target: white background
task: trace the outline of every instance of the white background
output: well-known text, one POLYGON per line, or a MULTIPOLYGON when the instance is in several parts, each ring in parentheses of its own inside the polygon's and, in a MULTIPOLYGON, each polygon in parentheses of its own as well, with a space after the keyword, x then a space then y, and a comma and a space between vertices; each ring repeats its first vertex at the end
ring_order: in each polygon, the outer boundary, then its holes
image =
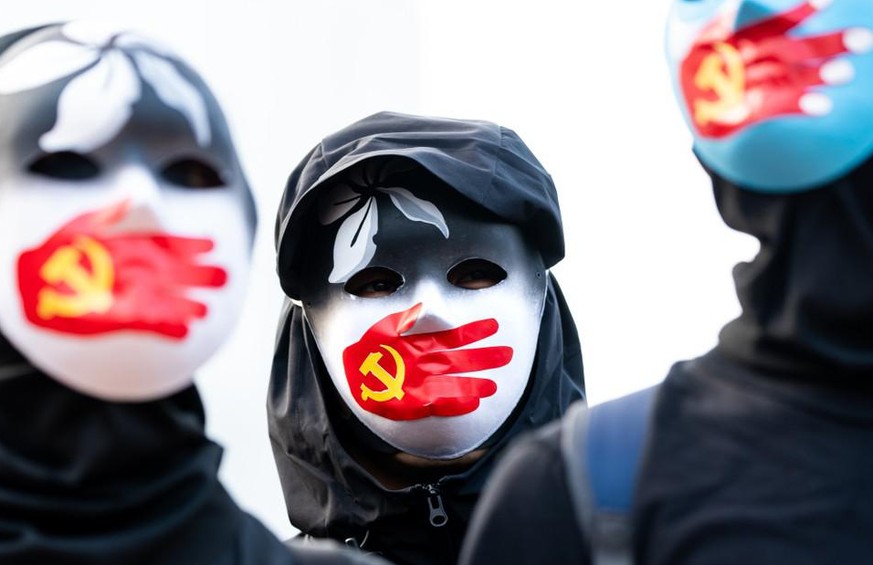
POLYGON ((272 244, 273 218, 288 172, 325 135, 377 110, 491 120, 516 130, 550 171, 557 183, 565 224, 568 257, 554 269, 573 311, 581 334, 590 402, 596 403, 659 381, 674 361, 700 354, 713 345, 720 326, 739 312, 729 271, 734 263, 751 257, 758 245, 725 227, 715 210, 709 183, 692 156, 690 139, 673 100, 662 42, 669 0, 582 2, 551 0, 157 0, 136 3, 113 0, 30 0, 4 4, 0 32, 67 19, 105 20, 164 41, 200 71, 225 109, 261 214, 248 302, 237 330, 219 354, 199 373, 198 382, 206 403, 210 435, 227 448, 221 476, 236 500, 283 538, 291 535, 266 433, 265 397, 281 294, 274 272, 272 244))

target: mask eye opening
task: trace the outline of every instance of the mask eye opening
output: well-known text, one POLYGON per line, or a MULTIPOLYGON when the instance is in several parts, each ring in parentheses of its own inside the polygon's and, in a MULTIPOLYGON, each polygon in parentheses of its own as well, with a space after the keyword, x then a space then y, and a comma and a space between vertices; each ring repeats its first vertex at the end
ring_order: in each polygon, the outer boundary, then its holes
POLYGON ((162 169, 160 173, 163 179, 178 187, 193 189, 207 189, 220 187, 226 185, 224 178, 216 167, 202 159, 193 157, 187 157, 173 161, 162 169))
POLYGON ((27 165, 27 170, 33 174, 56 179, 78 181, 87 180, 99 176, 100 168, 96 161, 89 157, 80 153, 71 151, 63 151, 41 154, 27 165))
POLYGON ((485 259, 479 258, 470 258, 462 261, 451 268, 447 273, 446 277, 448 282, 457 287, 472 290, 478 290, 492 287, 505 280, 508 275, 504 269, 495 263, 485 259))
POLYGON ((367 298, 377 298, 391 295, 399 289, 405 282, 402 275, 391 269, 384 267, 375 266, 365 268, 354 275, 345 283, 344 290, 348 293, 357 296, 367 298))

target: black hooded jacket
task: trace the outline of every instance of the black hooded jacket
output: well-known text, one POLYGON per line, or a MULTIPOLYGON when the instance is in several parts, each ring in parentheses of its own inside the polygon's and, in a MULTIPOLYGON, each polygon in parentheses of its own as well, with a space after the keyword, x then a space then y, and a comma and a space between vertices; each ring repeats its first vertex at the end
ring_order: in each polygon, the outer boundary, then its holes
POLYGON ((655 415, 655 430, 638 498, 637 525, 640 562, 657 565, 749 562, 769 564, 873 563, 873 378, 873 174, 873 159, 843 177, 818 189, 794 195, 772 196, 751 193, 712 174, 718 208, 729 226, 758 238, 762 249, 751 262, 739 264, 733 271, 743 314, 722 330, 717 348, 701 358, 674 366, 662 387, 655 415))
MULTIPOLYGON (((762 247, 752 262, 737 264, 734 273, 742 314, 723 328, 716 348, 699 358, 675 364, 658 391, 645 460, 640 474, 633 513, 636 563, 650 565, 719 565, 731 563, 818 565, 825 563, 873 563, 873 366, 873 158, 844 177, 812 191, 788 195, 762 195, 731 184, 711 172, 718 208, 728 226, 757 237, 762 247)), ((560 426, 552 425, 516 446, 498 469, 474 519, 461 563, 589 563, 590 553, 571 504, 560 446, 560 426)))
POLYGON ((341 554, 314 547, 288 549, 260 523, 237 506, 217 479, 222 449, 205 436, 203 406, 193 385, 171 397, 146 403, 126 404, 105 402, 74 392, 38 371, 0 334, 0 563, 7 565, 96 565, 101 564, 160 565, 291 565, 297 563, 357 563, 360 557, 345 551, 341 554))
MULTIPOLYGON (((516 412, 489 443, 490 451, 463 473, 441 477, 437 482, 395 490, 385 488, 351 456, 338 435, 342 417, 336 407, 335 392, 300 306, 289 299, 280 323, 268 403, 270 434, 291 522, 305 534, 342 540, 352 538, 363 550, 376 552, 397 563, 454 563, 473 507, 498 454, 511 438, 559 417, 570 403, 584 396, 581 355, 576 329, 556 282, 550 277, 531 382, 516 412), (442 528, 431 525, 430 510, 441 505, 449 519, 442 528)), ((283 288, 290 298, 298 299, 301 259, 306 247, 306 217, 311 211, 311 196, 318 188, 352 165, 371 158, 400 157, 411 159, 475 206, 518 226, 537 246, 548 268, 563 257, 563 237, 556 192, 550 177, 514 132, 490 123, 379 113, 358 122, 322 140, 291 174, 277 219, 278 269, 283 288)))

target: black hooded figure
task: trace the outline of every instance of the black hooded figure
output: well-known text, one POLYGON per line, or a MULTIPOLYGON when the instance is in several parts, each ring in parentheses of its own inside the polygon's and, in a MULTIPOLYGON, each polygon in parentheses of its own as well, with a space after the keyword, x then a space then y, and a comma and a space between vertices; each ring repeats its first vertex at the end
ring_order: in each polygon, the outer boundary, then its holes
POLYGON ((186 64, 133 34, 115 34, 80 23, 44 26, 0 38, 0 113, 3 117, 0 192, 2 247, 4 281, 0 341, 0 564, 122 564, 137 565, 359 563, 368 558, 340 547, 287 547, 233 501, 217 477, 223 449, 206 437, 203 405, 189 373, 217 348, 223 322, 203 339, 198 328, 233 308, 240 296, 228 293, 228 302, 213 299, 220 289, 234 288, 233 276, 243 281, 255 223, 253 203, 218 106, 198 76, 186 64), (239 238, 220 251, 221 237, 180 236, 171 218, 189 196, 201 208, 214 198, 226 212, 224 227, 239 238), (159 290, 175 283, 206 287, 194 303, 186 294, 159 290), (187 258, 186 251, 205 251, 215 246, 217 267, 187 258), (27 261, 48 248, 37 271, 27 261), (131 299, 127 289, 145 292, 148 300, 131 299), (132 192, 133 186, 152 197, 149 204, 132 192), (164 260, 163 274, 151 268, 158 259, 164 260), (81 108, 97 109, 82 122, 81 108), (194 312, 196 320, 170 314, 194 312), (98 203, 109 197, 109 209, 98 203), (44 210, 33 210, 40 198, 44 210))
MULTIPOLYGON (((873 272, 873 160, 868 160, 845 176, 811 192, 789 195, 759 195, 711 173, 718 208, 728 226, 759 238, 761 250, 752 261, 740 264, 733 270, 743 314, 723 328, 717 346, 703 357, 675 364, 658 391, 646 460, 641 470, 634 512, 636 562, 656 565, 734 563, 779 564, 866 563, 873 559, 873 400, 873 292, 869 283, 873 272)), ((478 510, 464 552, 463 564, 493 563, 590 562, 586 540, 574 516, 560 446, 559 425, 517 446, 506 456, 478 510)))
MULTIPOLYGON (((873 563, 873 334, 873 136, 870 124, 873 100, 873 6, 864 0, 786 3, 780 0, 760 0, 735 2, 675 0, 669 44, 677 85, 695 141, 695 153, 711 179, 717 208, 728 227, 757 238, 761 248, 753 260, 736 265, 733 274, 742 314, 722 328, 716 348, 697 358, 675 364, 656 391, 636 485, 629 485, 631 532, 629 549, 634 562, 652 565, 873 563), (739 109, 702 87, 711 69, 758 77, 739 109), (837 85, 827 82, 836 68, 843 74, 837 85), (826 112, 815 112, 817 102, 829 105, 826 112), (720 65, 735 54, 734 67, 720 65), (794 107, 781 106, 794 95, 794 107), (802 81, 815 77, 814 89, 802 81)), ((535 540, 550 547, 552 562, 592 563, 589 543, 598 533, 581 529, 570 504, 554 502, 570 496, 558 446, 570 428, 554 428, 549 436, 530 439, 507 456, 474 519, 462 563, 538 563, 535 551, 512 552, 533 542, 532 523, 566 523, 564 531, 535 540), (548 503, 538 504, 537 489, 558 489, 548 503), (550 463, 541 455, 555 453, 550 463)))
MULTIPOLYGON (((488 122, 414 116, 386 112, 367 117, 325 138, 291 173, 277 219, 278 272, 288 300, 279 326, 268 404, 270 435, 291 523, 307 536, 338 539, 398 563, 455 563, 472 509, 499 454, 513 437, 560 417, 570 403, 585 397, 581 353, 575 327, 557 283, 547 269, 563 258, 563 236, 556 192, 550 176, 513 131, 488 122), (388 401, 389 390, 372 378, 371 358, 381 359, 415 338, 450 350, 463 331, 466 345, 497 332, 480 346, 426 355, 438 374, 451 364, 468 378, 453 376, 448 388, 432 395, 426 385, 416 390, 413 362, 395 354, 395 385, 405 362, 405 382, 388 401), (382 330, 363 364, 353 355, 379 326, 382 330), (343 240, 360 252, 351 263, 343 259, 343 240), (527 355, 529 364, 514 372, 500 372, 527 355), (478 372, 473 359, 487 353, 489 366, 478 372), (442 308, 441 317, 426 311, 435 302, 442 308), (332 248, 334 261, 330 284, 326 279, 332 248), (501 394, 514 385, 517 392, 507 400, 501 394), (403 320, 384 333, 386 322, 403 320)), ((389 371, 382 371, 381 383, 391 385, 389 371)), ((423 382, 445 378, 426 373, 423 382)))

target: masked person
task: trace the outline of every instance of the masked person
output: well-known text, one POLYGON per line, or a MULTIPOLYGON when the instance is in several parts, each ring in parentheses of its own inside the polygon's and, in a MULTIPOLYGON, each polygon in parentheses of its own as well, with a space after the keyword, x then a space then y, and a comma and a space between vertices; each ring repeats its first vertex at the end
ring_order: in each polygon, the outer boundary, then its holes
POLYGON ((723 328, 715 349, 696 359, 676 364, 659 387, 595 407, 585 419, 578 410, 548 434, 527 440, 507 455, 474 520, 462 563, 534 562, 534 549, 523 550, 535 538, 552 562, 643 563, 651 565, 721 563, 789 564, 866 563, 873 559, 873 458, 868 447, 873 441, 873 297, 873 115, 873 5, 864 0, 800 1, 796 0, 710 1, 676 0, 671 17, 668 52, 680 106, 693 135, 695 152, 711 178, 719 212, 730 227, 758 238, 761 250, 750 262, 738 264, 734 273, 742 314, 723 328), (548 489, 548 501, 564 497, 563 505, 539 504, 538 490, 548 489), (608 468, 627 482, 603 479, 608 468))
POLYGON ((555 189, 550 177, 514 131, 486 122, 377 113, 325 138, 292 172, 277 219, 278 272, 288 300, 280 324, 268 404, 270 432, 291 523, 305 535, 338 539, 399 563, 454 563, 471 513, 497 454, 512 437, 559 417, 570 403, 584 396, 581 357, 576 329, 550 269, 563 255, 563 236, 555 189))
MULTIPOLYGON (((252 564, 346 562, 324 548, 290 550, 231 500, 216 476, 222 449, 205 437, 203 406, 190 377, 229 333, 242 301, 255 225, 254 205, 220 108, 198 75, 166 49, 135 34, 111 32, 88 23, 74 22, 21 31, 0 39, 0 330, 0 559, 1 563, 252 564)), ((350 552, 348 562, 363 560, 350 552)))

